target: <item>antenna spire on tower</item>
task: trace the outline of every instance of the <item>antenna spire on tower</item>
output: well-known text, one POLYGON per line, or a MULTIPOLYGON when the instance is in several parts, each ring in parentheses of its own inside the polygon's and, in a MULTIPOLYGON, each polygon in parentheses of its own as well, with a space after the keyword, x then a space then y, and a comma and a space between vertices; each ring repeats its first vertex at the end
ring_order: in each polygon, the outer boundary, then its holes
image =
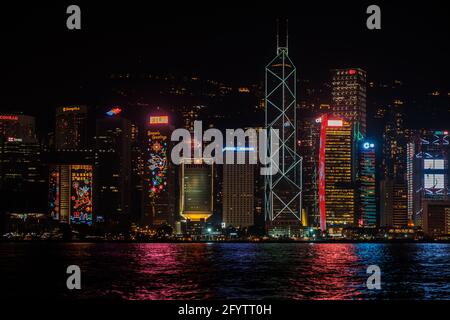
POLYGON ((276 24, 276 40, 277 52, 279 48, 279 20, 277 17, 276 24))
POLYGON ((286 49, 288 49, 288 42, 289 34, 288 29, 289 25, 288 27, 288 22, 289 22, 287 18, 286 21, 286 49))

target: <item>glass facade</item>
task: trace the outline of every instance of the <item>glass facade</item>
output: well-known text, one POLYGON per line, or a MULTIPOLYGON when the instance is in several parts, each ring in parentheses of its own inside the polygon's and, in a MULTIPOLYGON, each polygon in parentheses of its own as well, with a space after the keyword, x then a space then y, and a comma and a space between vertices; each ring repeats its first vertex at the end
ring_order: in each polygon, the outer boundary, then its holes
POLYGON ((205 159, 184 159, 181 164, 181 175, 180 179, 181 184, 180 209, 181 216, 192 221, 206 220, 212 215, 213 211, 213 165, 208 163, 205 159))
POLYGON ((279 131, 279 145, 272 150, 269 142, 267 153, 271 155, 278 154, 279 158, 278 172, 273 175, 267 175, 265 183, 265 213, 269 235, 276 237, 289 237, 301 235, 302 220, 301 216, 302 200, 302 183, 301 179, 302 161, 297 149, 296 85, 296 69, 289 57, 287 47, 277 47, 277 56, 266 66, 265 97, 266 108, 265 113, 266 119, 265 123, 268 130, 274 129, 279 131))
POLYGON ((359 214, 358 225, 366 227, 374 227, 377 225, 376 206, 376 176, 375 153, 375 144, 366 141, 360 144, 359 163, 359 168, 360 172, 359 177, 359 186, 358 190, 359 194, 359 214))
POLYGON ((335 227, 351 226, 355 221, 355 192, 353 175, 352 154, 352 148, 353 128, 350 122, 341 119, 329 118, 326 116, 322 116, 321 131, 321 148, 319 156, 319 203, 321 219, 321 228, 324 232, 326 228, 335 227))
POLYGON ((343 118, 353 123, 358 123, 360 131, 365 137, 366 131, 366 73, 364 70, 357 68, 351 68, 349 69, 340 69, 332 71, 332 108, 333 116, 343 118))

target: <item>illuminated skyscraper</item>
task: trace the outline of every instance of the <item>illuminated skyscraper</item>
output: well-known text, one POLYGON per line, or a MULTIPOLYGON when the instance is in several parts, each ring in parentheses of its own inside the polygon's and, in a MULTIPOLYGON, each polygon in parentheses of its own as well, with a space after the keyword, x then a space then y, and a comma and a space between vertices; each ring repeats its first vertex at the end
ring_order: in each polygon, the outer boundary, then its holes
POLYGON ((143 210, 143 192, 144 164, 145 159, 141 141, 139 128, 136 124, 132 124, 131 127, 131 188, 131 214, 132 218, 131 221, 136 224, 141 224, 141 217, 143 210))
POLYGON ((142 223, 147 224, 165 224, 174 225, 175 219, 175 201, 174 178, 174 169, 170 162, 170 155, 171 149, 170 138, 173 128, 169 123, 169 115, 151 115, 147 126, 146 135, 144 139, 144 157, 145 161, 144 170, 144 210, 142 223))
POLYGON ((319 197, 320 219, 320 226, 322 231, 326 230, 330 227, 342 227, 354 225, 355 220, 355 202, 354 167, 352 162, 353 146, 353 127, 351 123, 342 119, 333 117, 329 118, 326 114, 321 117, 321 130, 319 160, 319 197))
POLYGON ((406 161, 407 165, 407 172, 406 176, 407 188, 407 210, 408 220, 410 225, 414 224, 414 193, 415 195, 414 186, 414 173, 415 151, 415 146, 413 142, 407 142, 407 157, 406 161))
POLYGON ((93 194, 92 190, 93 176, 93 169, 91 165, 67 164, 50 165, 49 172, 49 210, 52 218, 63 223, 74 224, 82 224, 91 225, 93 222, 93 194))
POLYGON ((376 159, 375 154, 375 146, 372 142, 364 141, 360 143, 359 158, 358 193, 358 225, 366 227, 375 227, 377 224, 376 197, 376 168, 375 163, 376 159))
POLYGON ((118 112, 114 114, 112 110, 108 112, 106 117, 97 121, 95 143, 95 165, 94 169, 95 179, 95 209, 97 221, 104 220, 107 226, 112 228, 119 227, 125 228, 130 221, 131 183, 131 122, 119 116, 120 108, 113 108, 118 112))
POLYGON ((320 222, 318 188, 318 162, 319 154, 320 132, 320 124, 317 117, 308 117, 299 120, 299 150, 303 159, 302 163, 303 193, 302 203, 308 217, 309 225, 318 227, 320 222))
POLYGON ((34 143, 36 142, 35 127, 35 118, 31 116, 24 115, 8 114, 0 114, 0 134, 3 139, 4 137, 4 142, 13 142, 34 143))
POLYGON ((392 194, 392 218, 391 223, 387 224, 390 226, 397 227, 404 227, 408 225, 408 198, 407 187, 406 183, 402 183, 393 181, 391 196, 392 194))
POLYGON ((213 214, 214 200, 213 188, 214 174, 214 167, 209 159, 190 159, 186 158, 181 161, 180 168, 180 215, 184 218, 191 221, 205 221, 213 214))
POLYGON ((442 201, 450 199, 449 169, 450 151, 450 144, 449 131, 445 130, 436 131, 428 130, 419 133, 413 138, 415 155, 414 159, 412 176, 413 180, 413 199, 414 203, 413 208, 413 220, 418 227, 423 225, 425 205, 432 205, 434 201, 442 201))
POLYGON ((409 225, 412 211, 410 195, 407 191, 412 189, 407 180, 408 168, 408 159, 411 155, 408 151, 408 141, 411 134, 410 130, 405 129, 403 107, 404 109, 404 102, 397 94, 398 88, 394 87, 394 93, 386 107, 385 122, 383 134, 382 165, 380 188, 380 226, 403 227, 409 225))
POLYGON ((87 132, 87 107, 81 105, 79 106, 65 106, 57 108, 56 116, 55 137, 57 150, 81 150, 86 149, 88 145, 87 132))
POLYGON ((41 155, 41 148, 36 137, 35 130, 35 118, 27 115, 0 114, 0 192, 2 195, 2 200, 0 204, 0 209, 20 211, 33 210, 45 210, 46 205, 45 200, 46 169, 42 162, 41 155))
POLYGON ((424 199, 422 203, 423 210, 422 215, 422 229, 426 235, 434 238, 438 238, 440 236, 446 236, 446 240, 450 235, 450 199, 446 200, 428 200, 424 199))
POLYGON ((348 69, 340 69, 332 70, 332 115, 336 117, 341 117, 355 124, 359 128, 359 132, 364 136, 366 135, 366 72, 359 68, 350 68, 348 69))
POLYGON ((273 236, 292 236, 299 235, 302 224, 301 212, 302 204, 302 182, 301 176, 302 160, 297 151, 296 89, 296 69, 288 54, 287 38, 284 48, 277 44, 277 55, 266 67, 265 87, 266 125, 269 137, 267 155, 279 156, 278 173, 266 176, 265 201, 265 211, 268 233, 273 236), (270 135, 271 129, 278 130, 279 144, 272 149, 270 135))

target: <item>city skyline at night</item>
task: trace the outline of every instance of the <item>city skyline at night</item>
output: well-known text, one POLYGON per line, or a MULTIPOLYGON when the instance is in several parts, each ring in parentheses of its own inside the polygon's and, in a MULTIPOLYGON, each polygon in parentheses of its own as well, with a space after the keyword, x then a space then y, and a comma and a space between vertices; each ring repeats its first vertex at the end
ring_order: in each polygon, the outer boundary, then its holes
MULTIPOLYGON (((2 187, 17 183, 23 191, 36 185, 46 185, 48 200, 36 199, 21 209, 13 207, 21 193, 11 196, 12 204, 5 203, 6 212, 28 213, 49 212, 51 219, 77 225, 81 220, 97 227, 86 233, 111 232, 134 232, 134 238, 144 230, 144 235, 154 234, 159 225, 171 227, 174 236, 205 236, 213 229, 217 235, 227 236, 225 227, 242 228, 239 236, 264 235, 312 239, 308 228, 316 228, 322 232, 321 236, 346 237, 346 228, 361 227, 373 238, 374 228, 395 228, 406 228, 412 237, 445 236, 448 229, 446 211, 442 213, 440 232, 423 229, 422 199, 448 201, 448 131, 427 129, 429 138, 420 138, 422 131, 404 127, 403 114, 395 111, 394 125, 406 131, 402 136, 398 130, 393 131, 388 112, 384 119, 384 133, 379 137, 365 135, 360 131, 361 123, 365 123, 365 112, 355 118, 345 114, 346 109, 334 105, 334 101, 358 101, 341 92, 353 92, 353 74, 360 73, 366 77, 365 70, 355 68, 339 69, 340 80, 331 88, 328 103, 315 104, 316 97, 301 97, 295 108, 298 115, 307 115, 311 118, 290 119, 292 123, 311 126, 311 132, 305 132, 302 128, 294 129, 299 138, 293 140, 313 166, 298 167, 306 184, 305 178, 317 181, 310 186, 303 206, 293 210, 298 217, 288 229, 274 232, 266 200, 258 189, 264 179, 256 174, 253 184, 251 218, 235 217, 234 221, 254 220, 254 224, 230 224, 227 217, 232 202, 222 188, 228 188, 225 178, 231 167, 240 165, 208 165, 215 168, 209 175, 211 183, 202 192, 203 184, 185 189, 189 182, 183 173, 187 167, 172 164, 170 153, 174 144, 170 136, 178 124, 190 130, 196 127, 183 114, 197 114, 191 121, 204 120, 212 128, 221 121, 209 112, 197 113, 198 105, 186 106, 182 110, 145 107, 147 114, 144 121, 128 112, 128 108, 115 105, 95 117, 87 105, 71 105, 58 107, 55 111, 54 136, 51 131, 45 141, 35 133, 35 117, 11 113, 1 114, 3 147, 2 156, 2 187), (414 157, 437 158, 439 168, 431 167, 425 159, 423 165, 431 172, 420 178, 421 167, 408 159, 408 155, 434 142, 435 136, 443 147, 432 153, 419 153, 414 157), (201 219, 191 219, 184 209, 198 192, 204 196, 210 190, 209 210, 199 212, 201 219), (88 212, 80 212, 75 209, 80 198, 85 198, 88 212), (78 167, 90 169, 79 176, 70 173, 78 167), (416 193, 421 188, 434 197, 418 197, 416 193), (28 154, 33 149, 40 148, 32 162, 28 154), (302 143, 321 145, 315 149, 303 148, 302 143), (26 178, 29 170, 34 170, 36 178, 26 178), (202 223, 194 228, 189 227, 190 220, 202 223), (366 141, 380 141, 382 148, 366 141), (16 151, 22 158, 8 158, 16 151), (368 159, 367 149, 375 150, 368 159), (185 191, 190 189, 191 195, 186 198, 185 191), (375 165, 377 158, 382 160, 380 165, 375 165), (197 234, 189 234, 188 230, 196 230, 197 234), (29 166, 18 167, 19 162, 29 166), (41 170, 36 171, 37 160, 41 170), (266 202, 265 208, 257 207, 266 202)), ((248 95, 250 88, 238 87, 238 94, 248 95)), ((364 91, 372 85, 365 82, 359 85, 364 91)), ((265 111, 258 104, 253 112, 260 113, 265 111)), ((394 97, 394 107, 404 103, 394 97)), ((275 100, 269 96, 266 100, 273 104, 275 100)), ((286 129, 286 119, 281 127, 286 129)), ((240 180, 235 178, 235 184, 240 184, 240 180)), ((44 222, 43 231, 49 227, 44 222)), ((14 220, 14 214, 6 217, 14 220)), ((285 205, 292 202, 286 198, 285 205)), ((280 178, 268 176, 276 181, 280 178)))
MULTIPOLYGON (((425 4, 370 3, 364 0, 357 3, 272 3, 270 8, 257 2, 201 4, 105 4, 99 7, 82 3, 34 4, 25 10, 16 4, 6 5, 0 33, 2 40, 2 92, 0 106, 0 273, 5 276, 0 295, 15 299, 78 300, 101 299, 136 300, 175 300, 192 302, 175 305, 179 316, 214 318, 222 310, 193 300, 229 300, 228 315, 268 315, 279 310, 276 300, 424 300, 449 299, 450 256, 450 56, 448 12, 441 1, 425 4), (240 300, 260 300, 265 303, 241 305, 240 300)), ((167 313, 173 314, 175 304, 167 304, 167 313)))

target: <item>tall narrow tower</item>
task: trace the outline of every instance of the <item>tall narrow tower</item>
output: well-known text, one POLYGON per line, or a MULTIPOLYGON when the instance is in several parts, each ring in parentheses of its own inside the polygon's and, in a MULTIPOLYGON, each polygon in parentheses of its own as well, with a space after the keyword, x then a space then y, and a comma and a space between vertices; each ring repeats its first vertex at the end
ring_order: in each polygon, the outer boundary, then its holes
POLYGON ((279 156, 279 168, 276 174, 266 176, 265 187, 265 216, 269 235, 277 237, 299 235, 302 224, 301 218, 302 192, 301 174, 302 158, 297 154, 296 101, 296 69, 288 55, 288 36, 286 31, 286 41, 285 46, 280 46, 277 32, 277 55, 266 67, 265 78, 265 122, 268 134, 267 153, 272 156, 279 156), (270 129, 278 130, 279 145, 272 147, 270 129))

